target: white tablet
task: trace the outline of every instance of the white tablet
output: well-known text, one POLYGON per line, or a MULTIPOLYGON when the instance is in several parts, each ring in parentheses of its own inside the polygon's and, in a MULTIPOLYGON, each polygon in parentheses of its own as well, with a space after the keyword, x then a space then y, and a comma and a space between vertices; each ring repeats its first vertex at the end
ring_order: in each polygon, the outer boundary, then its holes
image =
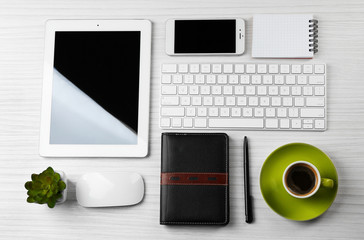
POLYGON ((151 42, 151 22, 147 20, 49 20, 46 25, 43 91, 40 139, 40 155, 56 157, 142 157, 148 154, 149 108, 151 42))

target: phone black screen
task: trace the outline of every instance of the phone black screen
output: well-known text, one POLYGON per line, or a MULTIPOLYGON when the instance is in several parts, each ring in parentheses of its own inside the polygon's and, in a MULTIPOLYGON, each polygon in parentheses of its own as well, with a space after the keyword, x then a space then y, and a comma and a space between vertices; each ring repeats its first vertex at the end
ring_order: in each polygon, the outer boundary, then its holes
POLYGON ((174 47, 175 53, 236 53, 236 20, 225 19, 227 20, 175 20, 175 26, 174 47))

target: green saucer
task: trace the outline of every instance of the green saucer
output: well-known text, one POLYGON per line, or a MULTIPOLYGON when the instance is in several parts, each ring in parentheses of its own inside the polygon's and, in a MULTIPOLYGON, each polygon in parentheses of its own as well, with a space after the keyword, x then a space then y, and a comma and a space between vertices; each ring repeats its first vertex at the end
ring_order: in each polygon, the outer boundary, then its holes
POLYGON ((303 143, 292 143, 280 147, 271 153, 263 164, 260 175, 260 188, 264 199, 271 209, 280 215, 288 219, 299 221, 303 221, 310 220, 319 216, 325 212, 331 205, 336 197, 338 186, 338 178, 335 166, 327 155, 319 149, 311 145, 303 143), (319 171, 322 178, 331 178, 334 182, 334 188, 325 188, 321 187, 316 194, 311 197, 304 199, 296 198, 287 193, 283 186, 282 179, 284 171, 289 164, 299 160, 306 161, 311 163, 316 166, 319 171))

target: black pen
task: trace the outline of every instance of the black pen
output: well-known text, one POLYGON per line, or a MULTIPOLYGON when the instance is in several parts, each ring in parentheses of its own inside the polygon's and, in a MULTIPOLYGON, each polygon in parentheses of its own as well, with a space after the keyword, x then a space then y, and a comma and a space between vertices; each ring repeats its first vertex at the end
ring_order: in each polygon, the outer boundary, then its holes
POLYGON ((245 209, 246 223, 250 223, 253 221, 252 210, 252 201, 250 193, 249 173, 249 161, 248 144, 248 140, 246 136, 244 138, 244 146, 243 144, 244 150, 244 154, 243 158, 244 162, 244 189, 245 205, 245 209))

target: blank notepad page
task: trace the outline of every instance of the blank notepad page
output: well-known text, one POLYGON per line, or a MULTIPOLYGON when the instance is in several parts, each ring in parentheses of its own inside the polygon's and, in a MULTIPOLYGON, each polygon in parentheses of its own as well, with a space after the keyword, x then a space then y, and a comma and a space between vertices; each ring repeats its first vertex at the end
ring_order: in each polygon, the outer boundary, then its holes
POLYGON ((252 56, 256 58, 312 58, 314 53, 310 50, 310 46, 312 37, 310 37, 310 22, 313 18, 313 15, 301 15, 303 14, 285 15, 264 14, 260 15, 255 15, 253 19, 253 39, 252 56))

